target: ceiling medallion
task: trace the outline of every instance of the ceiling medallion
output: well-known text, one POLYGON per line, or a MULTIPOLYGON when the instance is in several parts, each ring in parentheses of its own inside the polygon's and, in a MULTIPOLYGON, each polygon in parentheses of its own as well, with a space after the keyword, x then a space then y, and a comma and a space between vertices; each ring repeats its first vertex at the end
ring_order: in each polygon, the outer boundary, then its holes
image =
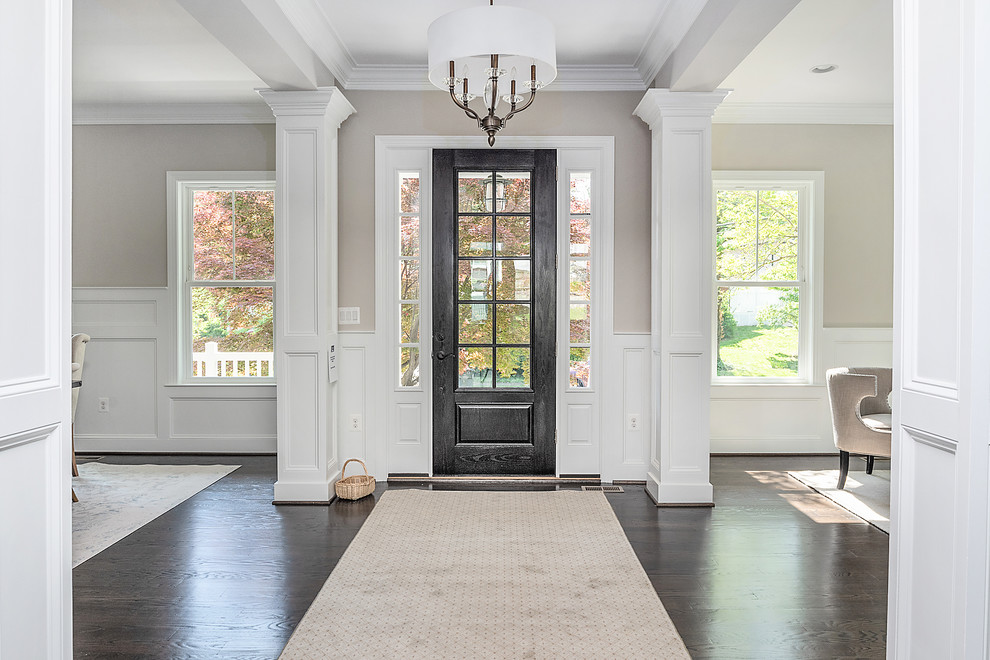
POLYGON ((552 81, 556 76, 555 32, 552 24, 545 18, 529 10, 516 7, 494 6, 494 0, 490 0, 490 5, 457 10, 435 20, 428 29, 429 79, 435 86, 448 90, 453 101, 469 117, 477 121, 480 128, 487 133, 489 146, 494 146, 496 135, 514 115, 528 108, 534 101, 537 91, 552 81), (484 107, 481 115, 470 106, 471 101, 479 97, 472 90, 483 90, 484 107), (529 92, 527 98, 517 91, 517 71, 528 71, 528 78, 521 81, 522 92, 529 92), (501 118, 497 113, 502 102, 508 104, 508 112, 501 118), (504 93, 506 80, 509 84, 509 93, 499 96, 499 83, 504 93))

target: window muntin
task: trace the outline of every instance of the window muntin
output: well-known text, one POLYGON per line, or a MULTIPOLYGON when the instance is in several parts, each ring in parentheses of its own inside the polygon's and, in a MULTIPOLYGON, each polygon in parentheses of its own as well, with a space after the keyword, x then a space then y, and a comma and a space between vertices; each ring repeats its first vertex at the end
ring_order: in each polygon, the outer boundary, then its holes
POLYGON ((714 190, 715 231, 714 236, 714 378, 720 382, 809 382, 811 375, 811 324, 812 290, 808 277, 811 182, 761 180, 750 182, 715 181, 714 190))
POLYGON ((400 388, 418 388, 420 384, 420 368, 422 351, 420 326, 422 315, 422 293, 420 283, 421 254, 420 191, 421 176, 419 172, 400 172, 398 176, 399 182, 399 192, 398 209, 399 213, 398 258, 399 299, 397 303, 399 310, 399 361, 398 384, 400 388))
POLYGON ((185 239, 180 258, 183 276, 180 314, 183 351, 179 371, 189 380, 274 379, 274 316, 275 260, 274 195, 272 183, 226 181, 221 183, 184 181, 180 183, 182 204, 180 216, 185 239))
POLYGON ((569 288, 569 332, 569 388, 587 388, 591 386, 591 325, 593 260, 591 256, 592 226, 591 204, 592 176, 590 172, 571 172, 569 178, 569 247, 567 261, 569 288))

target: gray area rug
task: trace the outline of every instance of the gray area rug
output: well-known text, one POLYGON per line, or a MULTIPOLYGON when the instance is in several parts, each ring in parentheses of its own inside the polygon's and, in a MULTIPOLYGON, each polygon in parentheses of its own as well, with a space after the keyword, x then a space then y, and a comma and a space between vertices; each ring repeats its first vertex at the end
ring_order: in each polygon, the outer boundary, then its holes
POLYGON ((80 501, 72 505, 72 564, 73 568, 135 531, 238 468, 234 465, 118 465, 91 462, 78 465, 80 476, 72 479, 72 485, 80 501))
POLYGON ((888 534, 890 533, 890 470, 874 470, 873 476, 862 472, 849 472, 844 490, 836 489, 839 470, 793 471, 788 474, 860 518, 888 534))
POLYGON ((596 492, 445 492, 403 490, 386 492, 333 571, 292 636, 281 657, 287 659, 346 658, 690 658, 683 643, 626 538, 604 495, 596 492))

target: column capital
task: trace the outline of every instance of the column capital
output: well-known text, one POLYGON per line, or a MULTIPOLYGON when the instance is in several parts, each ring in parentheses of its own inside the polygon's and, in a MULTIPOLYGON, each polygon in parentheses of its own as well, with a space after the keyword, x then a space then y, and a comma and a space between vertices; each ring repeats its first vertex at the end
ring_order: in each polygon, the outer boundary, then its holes
POLYGON ((325 87, 312 90, 277 91, 270 89, 260 89, 256 90, 263 99, 270 107, 275 117, 292 116, 313 116, 324 117, 338 127, 348 117, 355 112, 354 108, 339 89, 335 87, 325 87))
POLYGON ((639 117, 654 130, 662 119, 668 117, 694 117, 711 118, 715 110, 732 90, 720 89, 709 92, 677 92, 666 89, 650 89, 638 105, 633 114, 639 117))

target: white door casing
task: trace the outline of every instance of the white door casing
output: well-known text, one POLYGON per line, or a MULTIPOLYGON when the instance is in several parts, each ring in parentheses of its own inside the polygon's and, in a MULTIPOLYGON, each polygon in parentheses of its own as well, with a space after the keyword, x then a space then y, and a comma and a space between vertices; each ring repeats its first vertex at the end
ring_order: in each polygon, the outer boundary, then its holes
MULTIPOLYGON (((610 363, 608 356, 625 353, 622 346, 615 348, 612 324, 612 251, 614 139, 610 137, 540 137, 500 136, 499 148, 555 148, 558 154, 558 253, 561 265, 558 269, 558 397, 557 420, 558 436, 557 473, 601 474, 603 479, 645 479, 646 465, 642 447, 649 432, 645 427, 628 434, 621 433, 623 412, 620 406, 602 407, 607 393, 623 392, 623 366, 610 363), (593 256, 597 266, 592 279, 592 370, 599 377, 596 386, 579 390, 568 388, 567 329, 568 274, 566 267, 568 232, 568 172, 593 172, 593 256)), ((431 291, 430 223, 432 212, 429 198, 433 148, 488 148, 483 137, 381 136, 376 138, 376 355, 373 381, 368 388, 374 402, 384 402, 384 414, 366 416, 363 450, 371 471, 380 479, 390 474, 432 474, 432 422, 430 341, 432 321, 429 296, 422 298, 420 336, 424 338, 419 387, 397 387, 399 331, 396 265, 398 257, 398 180, 400 172, 418 172, 420 177, 421 291, 431 291)), ((642 419, 648 419, 648 411, 636 411, 642 419)))

